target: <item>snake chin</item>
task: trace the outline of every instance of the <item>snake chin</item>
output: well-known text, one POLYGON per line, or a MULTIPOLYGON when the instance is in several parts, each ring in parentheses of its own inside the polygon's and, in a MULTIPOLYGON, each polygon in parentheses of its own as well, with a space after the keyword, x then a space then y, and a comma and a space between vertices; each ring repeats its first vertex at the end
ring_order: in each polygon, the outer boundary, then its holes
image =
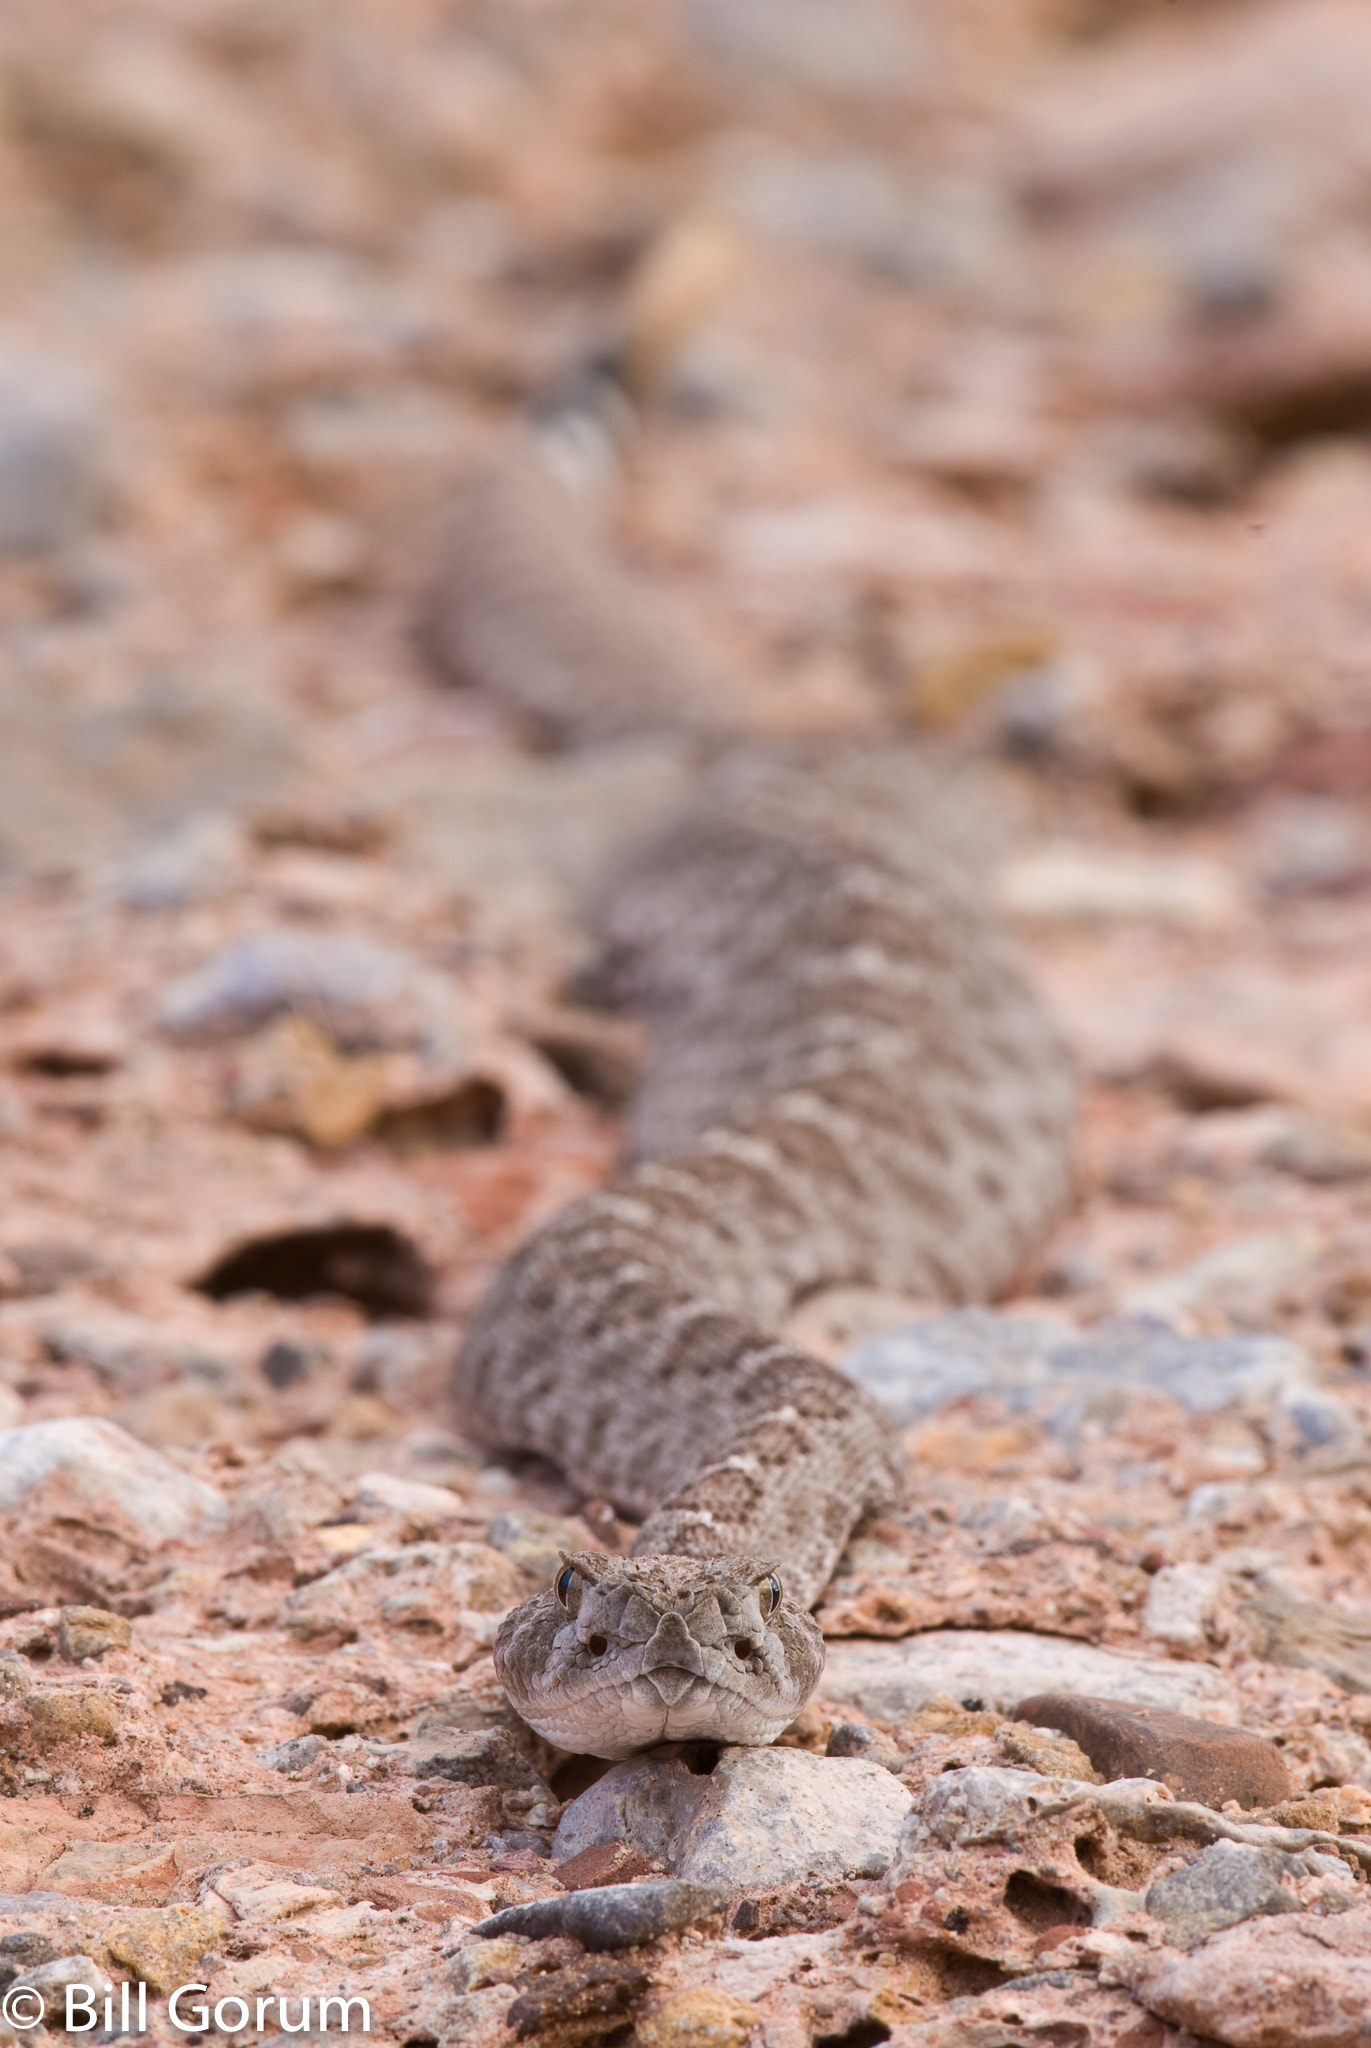
POLYGON ((567 1558, 557 1591, 542 1593, 508 1615, 494 1645, 496 1670, 517 1713, 558 1748, 617 1761, 663 1742, 697 1740, 754 1745, 772 1742, 794 1719, 817 1682, 824 1664, 822 1638, 810 1615, 782 1594, 775 1599, 769 1560, 746 1557, 704 1559, 670 1556, 629 1559, 584 1552, 567 1558))

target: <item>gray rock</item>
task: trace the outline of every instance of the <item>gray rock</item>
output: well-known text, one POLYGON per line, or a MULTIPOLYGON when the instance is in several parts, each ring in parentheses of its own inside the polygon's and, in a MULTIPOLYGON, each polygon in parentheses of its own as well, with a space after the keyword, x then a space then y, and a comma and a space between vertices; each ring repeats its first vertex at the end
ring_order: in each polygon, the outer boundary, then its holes
POLYGON ((47 1355, 57 1362, 87 1365, 117 1394, 128 1398, 180 1377, 220 1385, 233 1377, 232 1367, 222 1358, 182 1339, 168 1339, 153 1321, 109 1310, 97 1316, 65 1317, 43 1325, 40 1338, 47 1355))
POLYGON ((694 36, 709 53, 744 78, 853 97, 885 99, 909 90, 922 67, 923 47, 908 13, 880 0, 693 0, 685 19, 694 36))
POLYGON ((1216 1637, 1215 1627, 1219 1606, 1227 1581, 1221 1568, 1187 1561, 1161 1567, 1149 1581, 1142 1619, 1144 1633, 1184 1651, 1203 1651, 1216 1637))
POLYGON ((860 1345, 842 1363, 842 1370, 880 1401, 901 1426, 923 1419, 965 1395, 992 1391, 1016 1405, 1048 1413, 1069 1425, 1075 1404, 1097 1392, 1116 1393, 1131 1387, 1157 1388, 1194 1413, 1211 1413, 1238 1401, 1315 1400, 1309 1356, 1289 1339, 1272 1336, 1189 1337, 1146 1315, 1110 1320, 1083 1337, 1044 1317, 1009 1316, 985 1309, 967 1309, 917 1322, 860 1345))
POLYGON ((877 1721, 900 1722, 916 1712, 939 1692, 1007 1712, 1018 1700, 1043 1692, 1065 1692, 1123 1700, 1197 1715, 1214 1702, 1237 1705, 1225 1677, 1207 1666, 1142 1656, 1071 1640, 1016 1631, 984 1631, 944 1629, 892 1641, 852 1639, 829 1642, 822 1689, 825 1698, 854 1705, 877 1721))
POLYGON ((422 1722, 414 1739, 405 1746, 405 1764, 418 1778, 441 1778, 467 1786, 495 1786, 508 1789, 534 1790, 550 1801, 553 1796, 529 1760, 503 1728, 459 1731, 428 1720, 422 1722))
POLYGON ((984 1846, 993 1843, 1023 1844, 1036 1824, 1055 1818, 1088 1800, 1092 1789, 1085 1782, 1062 1778, 1046 1778, 1036 1773, 998 1766, 948 1770, 934 1778, 904 1823, 897 1848, 900 1861, 930 1849, 984 1846))
POLYGON ((860 261, 889 275, 917 275, 928 266, 909 200, 881 163, 867 156, 803 157, 766 157, 745 171, 735 198, 745 216, 763 232, 798 245, 860 261))
POLYGON ((878 1729, 862 1723, 843 1723, 834 1726, 827 1743, 825 1753, 830 1758, 859 1757, 874 1762, 890 1772, 898 1774, 902 1763, 901 1755, 895 1744, 878 1729))
POLYGON ((290 1739, 257 1752, 257 1761, 266 1768, 283 1775, 296 1775, 308 1767, 326 1745, 325 1737, 312 1733, 290 1739))
POLYGON ((560 1550, 577 1551, 586 1549, 586 1533, 579 1524, 532 1510, 516 1509, 495 1517, 485 1531, 485 1541, 541 1584, 550 1583, 560 1566, 560 1550))
POLYGON ((247 1033, 286 1011, 307 1016, 345 1047, 410 1041, 441 1032, 450 1005, 446 990, 407 956, 356 934, 307 932, 286 929, 261 931, 228 945, 201 969, 172 987, 162 1005, 160 1022, 177 1038, 205 1041, 247 1033))
POLYGON ((7 1966, 16 1974, 21 1969, 33 1968, 55 1959, 56 1951, 48 1935, 35 1931, 18 1931, 0 1937, 0 1964, 7 1966))
POLYGON ((1073 1339, 1061 1324, 1044 1318, 1002 1315, 988 1309, 969 1309, 923 1320, 885 1334, 860 1345, 840 1362, 842 1371, 883 1404, 901 1427, 925 1418, 965 1395, 991 1390, 1014 1393, 1043 1386, 1049 1377, 1049 1360, 1073 1339))
POLYGON ((33 1890, 22 1895, 0 1892, 0 1916, 10 1918, 57 1910, 68 1912, 72 1909, 69 1895, 46 1891, 33 1890))
POLYGON ((1302 1910, 1300 1901, 1279 1882, 1287 1873, 1290 1860, 1276 1852, 1224 1841, 1213 1843, 1194 1862, 1157 1880, 1146 1893, 1146 1909, 1165 1925, 1167 1943, 1188 1949, 1211 1934, 1254 1917, 1302 1910))
POLYGON ((242 838, 230 819, 217 813, 189 817, 135 849, 125 860, 115 875, 115 891, 120 901, 137 910, 154 911, 175 909, 222 893, 236 885, 242 862, 242 838))
MULTIPOLYGON (((104 1995, 107 1980, 103 1971, 85 1954, 74 1954, 57 1958, 26 1971, 17 1977, 5 1996, 12 2001, 21 1990, 30 1989, 42 1999, 46 2018, 61 2025, 65 2020, 68 1986, 80 1986, 95 1993, 97 2013, 104 1995)), ((85 2009, 83 1999, 76 2008, 78 2013, 85 2009)))
POLYGON ((890 1864, 911 1797, 882 1765, 860 1758, 818 1758, 800 1750, 738 1747, 724 1749, 707 1775, 691 1768, 704 1759, 693 1747, 683 1754, 646 1756, 617 1765, 566 1808, 553 1845, 558 1861, 600 1844, 625 1841, 675 1877, 734 1886, 773 1886, 802 1880, 879 1876, 890 1864))
POLYGON ((78 370, 51 362, 12 356, 0 360, 0 552, 11 554, 46 554, 68 547, 86 531, 96 511, 102 464, 102 419, 94 388, 78 370))
POLYGON ((627 1947, 687 1928, 722 1914, 730 1902, 730 1892, 722 1885, 666 1880, 594 1888, 512 1907, 472 1926, 470 1933, 485 1940, 507 1933, 537 1940, 562 1935, 581 1942, 590 1951, 627 1947))
POLYGON ((114 704, 48 688, 35 649, 19 644, 0 676, 0 815, 3 819, 3 858, 19 872, 70 872, 87 862, 115 861, 158 829, 189 815, 264 800, 295 770, 301 758, 300 732, 294 715, 270 686, 262 664, 225 649, 210 653, 192 676, 160 670, 114 704))
POLYGON ((153 1544, 219 1530, 227 1521, 227 1507, 220 1493, 104 1418, 74 1417, 50 1420, 0 1433, 0 1510, 15 1507, 49 1476, 60 1475, 70 1489, 93 1507, 116 1511, 137 1525, 153 1544))
POLYGON ((1359 1420, 1347 1403, 1332 1394, 1313 1388, 1287 1392, 1265 1430, 1278 1456, 1311 1470, 1339 1470, 1366 1461, 1369 1446, 1359 1420))

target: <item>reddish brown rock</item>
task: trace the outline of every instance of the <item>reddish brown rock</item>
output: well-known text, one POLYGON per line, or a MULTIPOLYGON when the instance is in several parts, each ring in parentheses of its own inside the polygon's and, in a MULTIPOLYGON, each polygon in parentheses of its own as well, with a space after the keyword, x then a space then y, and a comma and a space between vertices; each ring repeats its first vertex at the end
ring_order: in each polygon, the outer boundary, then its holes
POLYGON ((1217 1725, 1159 1708, 1085 1696, 1044 1694, 1021 1701, 1015 1711, 1016 1719, 1063 1732, 1079 1745, 1106 1782, 1128 1777, 1148 1777, 1165 1784, 1176 1796, 1219 1808, 1232 1799, 1248 1810, 1277 1803, 1292 1796, 1291 1782, 1280 1752, 1270 1740, 1245 1730, 1217 1725))
POLYGON ((642 1853, 626 1842, 596 1844, 575 1854, 556 1866, 556 1876, 567 1891, 579 1890, 626 1882, 648 1873, 651 1866, 642 1853))

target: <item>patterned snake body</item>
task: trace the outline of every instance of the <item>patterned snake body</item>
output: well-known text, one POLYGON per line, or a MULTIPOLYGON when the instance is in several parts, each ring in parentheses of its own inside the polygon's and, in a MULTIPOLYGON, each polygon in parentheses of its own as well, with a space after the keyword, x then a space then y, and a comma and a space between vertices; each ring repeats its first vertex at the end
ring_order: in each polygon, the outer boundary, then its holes
MULTIPOLYGON (((884 1411, 839 1372, 777 1336, 798 1304, 827 1287, 867 1286, 963 1302, 1001 1289, 1067 1197, 1074 1089, 1062 1047, 986 902, 977 854, 982 813, 966 783, 902 747, 723 747, 694 799, 605 884, 593 909, 602 986, 650 1020, 653 1046, 633 1115, 629 1165, 611 1186, 576 1201, 531 1238, 496 1279, 463 1342, 455 1379, 464 1424, 493 1445, 538 1452, 641 1525, 630 1557, 579 1557, 502 1626, 496 1666, 517 1710, 560 1747, 616 1756, 664 1739, 771 1740, 793 1716, 822 1671, 822 1646, 809 1615, 857 1521, 905 1493, 908 1463, 884 1411)), ((472 483, 458 511, 428 632, 446 666, 557 733, 602 735, 668 719, 716 731, 726 693, 700 673, 583 535, 570 499, 526 457, 512 457, 472 483)))

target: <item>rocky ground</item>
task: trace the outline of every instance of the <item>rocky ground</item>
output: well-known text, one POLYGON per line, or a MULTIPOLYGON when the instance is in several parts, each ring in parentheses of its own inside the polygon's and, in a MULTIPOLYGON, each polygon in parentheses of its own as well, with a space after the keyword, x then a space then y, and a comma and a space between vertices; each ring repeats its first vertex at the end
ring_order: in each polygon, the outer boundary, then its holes
POLYGON ((1352 2043, 1371 1989, 1371 274, 1371 19, 1357 0, 689 0, 649 10, 623 0, 5 1, 0 21, 0 1642, 0 1990, 27 1991, 59 2032, 69 1983, 114 2037, 125 1992, 171 2040, 165 1993, 193 1981, 243 2040, 338 2031, 318 2000, 362 1996, 393 2043, 680 2048, 1144 2048, 1352 2043), (697 772, 689 746, 666 738, 554 755, 428 670, 413 626, 452 480, 522 412, 611 352, 642 403, 605 519, 632 566, 736 680, 740 720, 763 732, 914 733, 982 758, 1006 819, 997 884, 1085 1076, 1078 1205, 996 1312, 845 1292, 805 1304, 794 1333, 877 1388, 899 1416, 917 1470, 909 1509, 858 1533, 820 1612, 831 1652, 820 1694, 774 1751, 667 1755, 598 1773, 512 1722, 488 1656, 500 1613, 545 1580, 558 1545, 612 1547, 630 1532, 546 1469, 489 1463, 443 1396, 454 1341, 488 1274, 536 1222, 610 1170, 641 1039, 570 1000, 582 885, 697 772))

